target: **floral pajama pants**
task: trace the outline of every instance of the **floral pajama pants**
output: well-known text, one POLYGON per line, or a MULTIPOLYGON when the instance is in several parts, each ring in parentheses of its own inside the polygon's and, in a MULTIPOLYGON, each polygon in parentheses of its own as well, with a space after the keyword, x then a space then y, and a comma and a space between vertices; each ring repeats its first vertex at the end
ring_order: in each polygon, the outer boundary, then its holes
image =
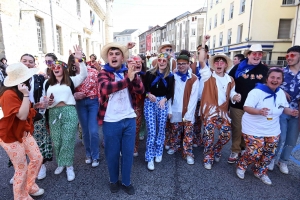
POLYGON ((59 167, 66 166, 72 166, 74 158, 74 151, 78 121, 77 113, 75 107, 76 106, 64 106, 58 107, 50 108, 49 113, 49 121, 51 137, 53 142, 54 150, 57 162, 59 167))
POLYGON ((13 164, 15 172, 14 175, 14 182, 13 187, 14 199, 17 200, 21 199, 24 200, 33 200, 33 198, 28 194, 32 194, 38 191, 39 189, 38 185, 35 182, 37 176, 41 165, 43 161, 43 158, 40 151, 38 146, 34 138, 28 133, 24 131, 24 135, 22 139, 22 143, 17 141, 12 143, 4 143, 0 138, 0 144, 6 152, 10 159, 13 164), (26 154, 30 161, 28 165, 27 163, 26 154))
POLYGON ((166 122, 165 133, 165 138, 164 145, 167 146, 171 146, 171 130, 172 132, 171 124, 169 119, 168 118, 166 122))
POLYGON ((197 146, 199 146, 203 145, 203 141, 201 131, 201 124, 202 126, 201 118, 202 117, 198 116, 200 107, 200 101, 198 101, 195 112, 195 120, 193 129, 194 135, 193 144, 197 144, 197 146))
POLYGON ((246 150, 242 157, 238 160, 237 166, 239 169, 246 170, 248 166, 252 163, 254 163, 254 166, 252 168, 253 172, 258 175, 261 176, 267 173, 268 168, 267 167, 272 159, 275 155, 275 153, 278 143, 280 135, 271 137, 259 137, 246 134, 243 134, 246 146, 246 150))
POLYGON ((155 158, 153 157, 162 156, 163 152, 163 148, 165 137, 165 128, 166 124, 168 107, 168 103, 166 101, 165 105, 166 106, 162 109, 158 107, 158 103, 161 99, 166 97, 156 97, 156 102, 151 102, 147 97, 145 100, 144 109, 144 113, 147 127, 148 137, 147 135, 146 149, 145 158, 146 162, 150 162, 155 158))
POLYGON ((192 152, 192 148, 194 136, 193 129, 193 123, 191 122, 181 122, 177 123, 171 123, 171 149, 172 149, 176 152, 180 146, 181 140, 181 135, 183 130, 183 153, 182 151, 183 158, 186 158, 187 155, 194 157, 193 153, 192 152))
POLYGON ((140 132, 142 124, 143 118, 143 106, 141 105, 142 106, 137 106, 135 110, 136 116, 137 114, 136 121, 136 131, 135 144, 134 153, 137 153, 138 152, 139 140, 140 132))
POLYGON ((221 151, 224 145, 229 142, 230 138, 231 129, 230 124, 226 119, 219 117, 215 116, 217 117, 212 117, 204 121, 204 131, 203 135, 204 149, 204 163, 208 163, 213 164, 214 158, 215 157, 221 157, 221 151), (221 129, 220 130, 218 140, 214 145, 214 136, 215 128, 221 129))

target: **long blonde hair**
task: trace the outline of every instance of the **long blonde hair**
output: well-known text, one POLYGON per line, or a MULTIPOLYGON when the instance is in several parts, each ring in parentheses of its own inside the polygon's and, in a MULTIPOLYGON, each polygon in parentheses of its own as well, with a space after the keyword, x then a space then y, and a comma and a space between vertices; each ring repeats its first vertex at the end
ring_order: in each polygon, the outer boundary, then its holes
MULTIPOLYGON (((167 59, 167 66, 164 71, 164 78, 168 77, 170 73, 171 69, 170 71, 170 61, 171 60, 167 59)), ((152 69, 149 70, 150 73, 156 76, 156 73, 159 69, 158 62, 158 58, 156 64, 152 69)))

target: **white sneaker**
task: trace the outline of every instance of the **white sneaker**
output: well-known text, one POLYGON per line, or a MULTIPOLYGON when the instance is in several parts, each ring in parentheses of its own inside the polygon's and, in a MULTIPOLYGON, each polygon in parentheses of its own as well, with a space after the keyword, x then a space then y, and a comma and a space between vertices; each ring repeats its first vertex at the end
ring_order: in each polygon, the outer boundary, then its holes
POLYGON ((170 149, 166 152, 170 155, 171 155, 175 153, 176 152, 172 149, 170 149))
POLYGON ((270 163, 267 167, 268 167, 268 170, 272 171, 274 168, 275 163, 275 159, 272 159, 270 163))
POLYGON ((14 176, 10 179, 9 183, 12 184, 14 183, 14 176))
POLYGON ((245 175, 245 171, 241 169, 237 168, 236 172, 237 176, 241 179, 244 179, 245 175))
POLYGON ((216 162, 220 162, 220 157, 214 157, 214 161, 216 162))
POLYGON ((71 167, 67 167, 66 171, 67 175, 67 180, 69 181, 73 181, 75 179, 75 175, 74 171, 73 166, 69 166, 71 167))
POLYGON ((147 166, 149 170, 153 171, 154 169, 154 161, 153 160, 147 163, 149 164, 147 166))
POLYGON ((237 161, 239 156, 238 153, 232 152, 231 153, 228 159, 228 163, 232 164, 236 162, 237 161))
POLYGON ((29 195, 33 196, 39 196, 43 194, 44 194, 44 189, 40 188, 38 188, 40 189, 36 192, 32 194, 29 195))
POLYGON ((135 157, 139 156, 138 155, 138 152, 137 152, 132 155, 135 157))
POLYGON ((204 165, 205 169, 211 170, 210 169, 212 168, 212 164, 208 163, 204 163, 204 165))
POLYGON ((272 183, 273 182, 269 179, 268 175, 264 175, 260 176, 258 174, 254 174, 254 176, 261 180, 262 182, 268 185, 271 185, 272 183))
POLYGON ((191 145, 195 148, 197 148, 199 146, 196 144, 191 145))
POLYGON ((289 173, 289 171, 286 163, 278 162, 277 165, 282 173, 287 174, 289 173))
POLYGON ((144 136, 139 136, 139 140, 141 141, 144 140, 144 136))
POLYGON ((92 167, 95 167, 99 166, 99 160, 95 159, 94 159, 92 163, 92 167))
POLYGON ((241 156, 243 156, 246 151, 247 150, 242 150, 241 152, 241 156))
POLYGON ((170 149, 170 146, 166 145, 165 144, 165 149, 168 150, 170 149))
POLYGON ((193 157, 188 155, 186 158, 187 162, 187 164, 191 165, 194 164, 194 158, 193 157))
POLYGON ((46 176, 46 168, 44 164, 42 164, 39 172, 37 178, 39 180, 44 179, 46 176))
POLYGON ((54 174, 58 175, 59 174, 63 171, 64 167, 57 167, 54 173, 54 174))
POLYGON ((92 161, 91 157, 86 157, 85 162, 87 164, 91 164, 92 162, 92 161))
POLYGON ((162 161, 162 156, 158 156, 155 158, 155 162, 159 163, 160 162, 162 161))

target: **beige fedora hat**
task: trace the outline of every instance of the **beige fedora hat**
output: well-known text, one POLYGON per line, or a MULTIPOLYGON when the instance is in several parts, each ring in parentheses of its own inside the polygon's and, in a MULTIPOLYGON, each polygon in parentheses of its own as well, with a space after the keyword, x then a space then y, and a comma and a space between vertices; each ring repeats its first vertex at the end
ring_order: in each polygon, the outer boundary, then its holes
POLYGON ((231 59, 226 55, 222 53, 220 54, 215 54, 214 56, 210 56, 209 60, 209 64, 212 69, 215 70, 214 65, 214 60, 217 58, 224 58, 226 60, 227 64, 227 68, 224 70, 226 71, 232 67, 233 63, 231 59))
POLYGON ((252 44, 249 49, 244 51, 244 54, 247 58, 248 53, 251 52, 263 52, 263 56, 267 55, 265 54, 267 53, 263 51, 262 46, 261 44, 252 44))
POLYGON ((9 87, 15 86, 19 84, 24 82, 30 78, 40 70, 37 68, 30 68, 30 69, 22 63, 20 61, 19 63, 11 64, 6 68, 7 76, 4 80, 4 86, 9 87))
POLYGON ((168 41, 164 41, 161 45, 160 47, 159 45, 158 52, 159 53, 161 53, 161 49, 167 46, 171 46, 171 47, 174 51, 175 47, 175 46, 168 41))
POLYGON ((127 58, 128 59, 129 54, 128 50, 126 46, 119 44, 121 43, 111 42, 113 43, 109 43, 104 46, 101 51, 101 55, 102 59, 106 62, 104 63, 108 63, 108 59, 107 54, 109 49, 113 47, 120 49, 122 51, 124 59, 125 59, 124 62, 127 58))

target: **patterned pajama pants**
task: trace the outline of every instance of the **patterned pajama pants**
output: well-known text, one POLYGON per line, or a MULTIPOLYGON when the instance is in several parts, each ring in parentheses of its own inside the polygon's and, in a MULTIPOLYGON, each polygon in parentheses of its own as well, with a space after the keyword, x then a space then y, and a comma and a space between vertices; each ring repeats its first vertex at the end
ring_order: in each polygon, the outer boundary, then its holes
POLYGON ((203 135, 204 149, 204 163, 208 163, 213 164, 214 158, 215 157, 221 157, 221 151, 223 147, 230 139, 230 133, 231 129, 230 124, 226 119, 218 117, 213 117, 204 121, 204 131, 203 135), (218 140, 214 145, 214 136, 215 128, 221 129, 220 130, 218 140))
POLYGON ((55 153, 57 162, 59 167, 66 166, 72 166, 74 158, 74 150, 76 137, 76 133, 78 125, 78 119, 76 110, 74 106, 64 106, 58 107, 50 108, 49 113, 49 118, 50 132, 53 143, 55 153))
POLYGON ((0 138, 0 144, 7 153, 10 159, 13 164, 15 172, 14 177, 13 191, 15 200, 20 200, 18 199, 27 200, 33 200, 33 198, 28 194, 32 194, 38 191, 39 189, 38 185, 35 182, 37 176, 41 165, 43 161, 43 158, 41 154, 38 146, 35 140, 31 135, 24 132, 24 136, 21 143, 17 141, 12 143, 4 143, 0 138), (28 165, 27 163, 26 154, 30 161, 28 165))
POLYGON ((165 129, 165 138, 164 145, 167 146, 171 146, 171 130, 172 132, 171 124, 169 119, 167 119, 165 129))
POLYGON ((135 110, 136 116, 137 114, 136 121, 136 131, 135 144, 134 153, 137 153, 138 152, 139 140, 140 133, 143 117, 143 106, 141 105, 139 106, 137 106, 135 110))
POLYGON ((202 126, 201 118, 202 117, 198 116, 200 107, 200 101, 198 101, 195 112, 195 120, 193 129, 194 135, 193 144, 197 144, 197 146, 199 146, 203 145, 203 141, 201 131, 201 124, 202 126))
POLYGON ((278 143, 280 135, 271 137, 260 137, 244 134, 243 135, 246 146, 246 151, 243 155, 239 160, 237 164, 238 169, 246 170, 248 166, 252 163, 254 163, 254 166, 252 168, 253 172, 258 175, 261 176, 266 174, 268 169, 267 167, 270 162, 274 156, 278 143))
POLYGON ((158 107, 158 103, 161 99, 166 97, 156 97, 157 102, 152 102, 148 99, 149 98, 145 99, 144 110, 144 112, 147 128, 148 133, 146 145, 146 149, 145 158, 146 162, 150 162, 155 158, 153 157, 161 156, 163 153, 163 148, 165 137, 165 128, 166 124, 168 107, 168 103, 166 101, 165 107, 162 109, 158 107))
POLYGON ((179 149, 177 148, 180 147, 181 137, 182 129, 183 131, 183 153, 182 151, 183 158, 186 158, 187 155, 194 157, 193 153, 192 152, 192 148, 193 142, 192 142, 194 137, 193 130, 193 123, 191 122, 180 122, 178 123, 171 123, 171 147, 175 152, 179 149))

